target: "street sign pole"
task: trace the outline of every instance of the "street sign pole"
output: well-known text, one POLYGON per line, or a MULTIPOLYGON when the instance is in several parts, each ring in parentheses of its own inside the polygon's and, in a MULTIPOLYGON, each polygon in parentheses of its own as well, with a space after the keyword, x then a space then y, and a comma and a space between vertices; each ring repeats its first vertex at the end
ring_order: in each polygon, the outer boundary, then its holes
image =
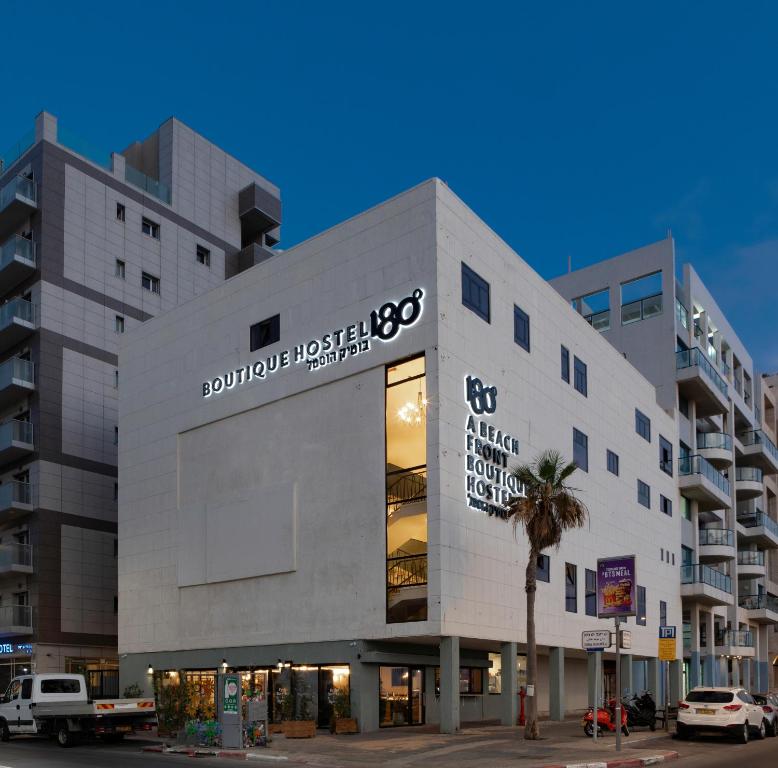
POLYGON ((616 681, 615 719, 616 737, 616 751, 621 752, 621 681, 620 658, 620 650, 621 642, 619 626, 620 624, 620 618, 616 616, 615 620, 616 642, 616 669, 615 673, 616 681))
POLYGON ((669 690, 670 678, 670 672, 669 661, 665 661, 665 666, 665 731, 669 733, 669 718, 670 696, 669 690))
POLYGON ((599 663, 598 663, 601 658, 599 651, 595 651, 595 664, 594 699, 593 722, 593 739, 596 741, 598 733, 598 705, 599 683, 599 679, 598 668, 601 668, 599 663))

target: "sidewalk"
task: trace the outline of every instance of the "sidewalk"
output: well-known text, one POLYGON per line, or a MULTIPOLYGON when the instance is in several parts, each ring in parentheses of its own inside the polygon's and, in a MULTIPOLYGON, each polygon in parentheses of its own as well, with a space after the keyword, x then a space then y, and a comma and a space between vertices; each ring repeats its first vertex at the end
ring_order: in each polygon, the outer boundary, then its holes
MULTIPOLYGON (((393 729, 376 733, 347 736, 318 735, 312 739, 291 740, 275 735, 269 747, 229 753, 223 750, 184 750, 192 756, 209 755, 287 766, 318 766, 330 768, 472 768, 474 760, 493 768, 537 768, 548 766, 584 765, 613 768, 618 765, 634 767, 666 761, 677 757, 676 743, 668 734, 641 729, 622 739, 622 752, 615 751, 615 734, 609 734, 594 741, 584 735, 578 719, 561 723, 541 723, 542 740, 524 741, 522 728, 494 726, 465 727, 459 735, 441 735, 432 728, 393 729)), ((159 752, 162 747, 149 748, 159 752)))

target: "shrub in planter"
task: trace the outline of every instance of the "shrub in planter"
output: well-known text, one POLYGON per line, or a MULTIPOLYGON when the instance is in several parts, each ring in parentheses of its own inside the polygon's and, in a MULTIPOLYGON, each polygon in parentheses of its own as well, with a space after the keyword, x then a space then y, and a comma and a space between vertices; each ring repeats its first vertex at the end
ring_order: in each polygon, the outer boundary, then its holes
POLYGON ((332 702, 333 710, 333 714, 330 724, 330 732, 337 734, 352 734, 358 732, 357 721, 351 717, 350 696, 348 691, 341 689, 335 689, 332 702))

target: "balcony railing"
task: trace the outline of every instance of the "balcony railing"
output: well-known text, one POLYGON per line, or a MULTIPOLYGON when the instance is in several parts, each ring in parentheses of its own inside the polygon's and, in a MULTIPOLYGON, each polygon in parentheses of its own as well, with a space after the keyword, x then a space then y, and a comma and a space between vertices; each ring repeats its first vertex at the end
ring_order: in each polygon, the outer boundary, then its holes
POLYGON ((170 189, 167 185, 156 179, 150 177, 128 164, 125 164, 125 181, 145 191, 151 195, 164 202, 170 205, 171 199, 171 193, 170 189))
POLYGON ((29 444, 33 444, 33 425, 31 422, 18 420, 11 420, 0 424, 0 446, 16 442, 29 444))
POLYGON ((622 325, 629 324, 661 314, 663 306, 663 294, 659 293, 626 304, 622 304, 621 309, 621 315, 622 325))
POLYGON ((737 467, 735 471, 735 477, 736 481, 751 482, 756 482, 761 483, 763 480, 763 473, 761 469, 754 467, 737 467))
POLYGON ((722 360, 719 365, 722 374, 724 378, 728 379, 731 373, 731 368, 727 363, 722 360))
POLYGON ((707 528, 699 530, 699 542, 700 546, 725 546, 734 547, 734 534, 733 530, 714 528, 707 528))
POLYGON ((757 445, 761 445, 778 463, 778 448, 769 437, 765 434, 763 430, 752 430, 736 435, 744 446, 757 445))
POLYGON ((423 586, 427 584, 427 554, 387 558, 387 588, 392 589, 399 589, 405 587, 423 586))
POLYGON ((743 630, 726 630, 715 633, 715 646, 744 647, 754 647, 754 641, 751 631, 743 630))
POLYGON ((28 568, 32 567, 32 545, 14 542, 2 545, 0 545, 0 571, 5 571, 12 570, 19 567, 28 568))
POLYGON ((5 606, 0 606, 0 632, 19 627, 23 628, 32 629, 32 607, 28 605, 9 605, 5 606))
POLYGON ((13 380, 19 380, 30 384, 34 384, 34 363, 31 361, 15 357, 0 364, 0 388, 4 387, 13 380))
POLYGON ((751 565, 764 566, 765 562, 764 551, 751 551, 745 550, 743 551, 739 551, 737 555, 737 561, 739 565, 751 565))
POLYGON ((0 306, 0 329, 12 323, 15 319, 34 324, 35 322, 35 305, 30 301, 18 297, 0 306))
POLYGON ((679 370, 690 367, 698 366, 705 372, 708 377, 724 396, 728 397, 728 386, 726 382, 698 347, 687 350, 680 350, 676 352, 676 369, 679 370))
POLYGON ((676 318, 681 326, 686 329, 688 329, 688 324, 689 320, 688 311, 686 307, 676 298, 675 302, 676 310, 676 318))
POLYGON ((697 433, 697 449, 720 449, 728 451, 732 451, 732 436, 726 433, 712 432, 708 433, 697 433))
POLYGON ((739 606, 747 610, 762 610, 766 609, 778 614, 778 600, 775 596, 764 594, 759 595, 741 595, 738 600, 739 606))
POLYGON ((18 175, 13 178, 4 186, 0 190, 0 211, 4 210, 18 195, 34 203, 37 203, 36 194, 36 186, 33 180, 21 175, 18 175))
POLYGON ((725 495, 730 496, 731 494, 729 481, 719 472, 704 458, 698 455, 692 455, 679 458, 679 476, 700 474, 718 487, 725 495))
POLYGON ((33 241, 20 235, 12 235, 0 248, 0 271, 4 268, 11 262, 16 259, 23 259, 35 265, 35 249, 33 241))
POLYGON ((778 523, 758 509, 752 513, 739 513, 737 516, 737 522, 741 525, 746 528, 763 527, 778 538, 778 523))
POLYGON ((608 309, 599 312, 583 315, 584 319, 597 331, 604 331, 610 329, 610 310, 608 309))
POLYGON ((731 583, 731 577, 706 565, 700 564, 689 565, 681 566, 681 583, 686 584, 699 583, 708 585, 725 592, 731 594, 732 590, 731 583))

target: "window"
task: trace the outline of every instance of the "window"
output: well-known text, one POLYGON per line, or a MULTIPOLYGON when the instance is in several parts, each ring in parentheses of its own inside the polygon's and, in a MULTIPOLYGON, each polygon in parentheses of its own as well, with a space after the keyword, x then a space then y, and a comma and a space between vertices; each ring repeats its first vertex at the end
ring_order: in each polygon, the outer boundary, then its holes
POLYGON ((689 418, 689 403, 687 399, 679 393, 678 398, 678 404, 680 413, 687 418, 689 418))
POLYGON ((570 383, 570 355, 569 351, 565 346, 561 346, 561 379, 567 383, 570 383))
POLYGON ((660 622, 660 626, 667 626, 667 603, 664 601, 660 601, 659 606, 660 622))
POLYGON ((460 694, 483 694, 483 678, 482 669, 478 668, 464 667, 460 667, 460 679, 459 690, 460 694))
POLYGON ((197 245, 196 250, 196 258, 197 262, 205 266, 210 268, 210 250, 201 245, 197 245))
POLYGON ((638 409, 635 409, 635 428, 637 433, 642 437, 649 442, 651 442, 651 428, 650 419, 638 409))
POLYGON ((119 315, 115 315, 115 332, 120 334, 124 333, 125 328, 125 324, 124 317, 119 315))
POLYGON ((606 451, 607 470, 618 477, 619 474, 619 456, 615 453, 609 450, 606 451))
POLYGON ((547 555, 541 554, 537 556, 536 567, 536 577, 537 581, 542 581, 550 584, 550 557, 547 555))
POLYGON ((114 614, 118 614, 118 596, 115 595, 113 599, 113 609, 114 614))
POLYGON ((610 305, 609 290, 608 288, 574 299, 572 303, 574 307, 595 330, 602 331, 608 330, 610 326, 610 305))
POLYGON ((687 566, 692 565, 694 561, 693 558, 693 550, 690 548, 682 545, 682 565, 687 566))
POLYGON ((118 434, 119 430, 118 426, 114 426, 114 445, 118 445, 118 434))
POLYGON ((21 698, 27 700, 32 699, 32 688, 33 680, 30 676, 22 681, 22 685, 21 698))
POLYGON ((156 239, 160 239, 160 225, 156 223, 145 217, 142 217, 142 232, 156 239))
POLYGON ((68 679, 43 679, 40 681, 41 693, 58 694, 75 694, 80 693, 80 681, 77 679, 70 678, 68 679))
POLYGON ((672 444, 666 439, 663 436, 659 435, 659 463, 660 469, 670 476, 673 476, 673 451, 672 444))
POLYGON ((148 273, 144 272, 142 274, 142 288, 150 291, 156 294, 160 294, 160 279, 148 273))
POLYGON ((637 482, 637 491, 638 503, 650 509, 650 489, 649 485, 638 479, 637 482))
POLYGON ((588 472, 588 436, 574 428, 573 431, 573 460, 579 469, 588 472))
POLYGON ((250 327, 250 352, 280 341, 280 315, 277 314, 250 327))
POLYGON ((124 280, 125 278, 125 268, 126 266, 124 261, 116 258, 115 265, 115 277, 124 280))
POLYGON ((566 562, 565 567, 565 608, 567 612, 577 612, 577 566, 566 562))
POLYGON ((682 519, 691 520, 691 515, 690 502, 688 498, 682 496, 680 497, 681 511, 682 519))
POLYGON ((672 508, 672 501, 664 496, 660 494, 660 510, 665 514, 671 518, 673 513, 672 508))
POLYGON ((675 554, 673 553, 671 553, 671 563, 674 567, 675 563, 675 554))
POLYGON ((125 216, 125 206, 122 204, 117 202, 116 207, 116 217, 117 221, 124 222, 126 217, 125 216))
POLYGON ((118 369, 114 369, 114 388, 118 389, 119 385, 119 373, 118 369))
POLYGON ((655 316, 662 313, 662 273, 660 271, 621 284, 621 302, 622 324, 625 325, 655 316))
POLYGON ((528 352, 530 351, 530 319, 528 315, 518 307, 514 305, 514 339, 517 344, 528 352))
POLYGON ((596 596, 596 572, 589 569, 585 569, 585 609, 586 615, 596 617, 597 613, 596 596))
POLYGON ((114 557, 118 557, 118 538, 114 538, 113 543, 114 557))
POLYGON ((490 285, 465 264, 462 262, 462 303, 487 322, 490 322, 490 285))
POLYGON ((578 358, 574 356, 574 388, 579 392, 585 396, 587 396, 588 391, 587 372, 587 365, 578 358))
MULTIPOLYGON (((113 488, 113 499, 114 501, 118 501, 118 483, 114 481, 113 488)), ((118 540, 114 540, 115 542, 118 540)))
POLYGON ((636 623, 641 626, 646 626, 647 620, 646 614, 647 612, 646 588, 639 585, 637 587, 637 608, 636 623))

